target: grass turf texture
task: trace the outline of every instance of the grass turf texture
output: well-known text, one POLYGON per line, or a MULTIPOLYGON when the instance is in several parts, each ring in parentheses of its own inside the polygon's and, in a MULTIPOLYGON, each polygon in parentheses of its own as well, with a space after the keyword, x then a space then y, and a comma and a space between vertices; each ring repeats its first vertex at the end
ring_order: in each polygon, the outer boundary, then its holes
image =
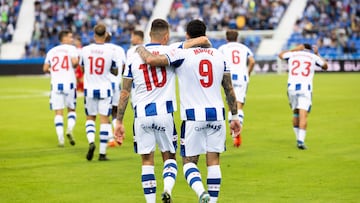
MULTIPOLYGON (((292 115, 286 98, 286 75, 254 75, 251 79, 245 109, 245 127, 243 131, 243 144, 239 149, 232 147, 232 139, 227 135, 227 151, 221 155, 222 181, 219 203, 255 202, 358 202, 360 198, 360 155, 359 151, 360 109, 360 74, 316 74, 314 81, 313 108, 309 117, 306 143, 310 149, 303 151, 297 149, 291 123, 292 115)), ((90 162, 85 159, 88 146, 85 134, 85 117, 83 107, 83 98, 78 98, 77 115, 78 120, 75 129, 76 146, 70 146, 66 139, 65 148, 58 148, 53 122, 54 114, 49 108, 48 99, 49 77, 0 77, 0 136, 0 202, 125 202, 130 203, 145 202, 140 181, 140 157, 133 153, 132 140, 132 113, 129 107, 126 114, 126 127, 127 137, 122 147, 108 148, 108 156, 111 160, 107 162, 98 162, 98 147, 95 152, 94 160, 90 162)), ((179 171, 173 194, 174 202, 188 203, 197 202, 196 195, 186 183, 183 175, 180 156, 178 159, 179 171)), ((161 201, 160 195, 162 191, 162 162, 157 151, 155 169, 157 181, 157 202, 161 201)), ((206 181, 206 169, 203 155, 199 164, 204 184, 206 181)), ((178 111, 175 115, 178 130, 180 125, 178 111)), ((97 134, 97 148, 99 139, 97 134)))

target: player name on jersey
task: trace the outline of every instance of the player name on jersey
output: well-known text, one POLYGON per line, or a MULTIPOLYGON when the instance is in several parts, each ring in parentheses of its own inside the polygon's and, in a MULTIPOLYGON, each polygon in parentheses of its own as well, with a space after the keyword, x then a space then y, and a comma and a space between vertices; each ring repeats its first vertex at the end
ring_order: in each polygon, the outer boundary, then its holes
POLYGON ((196 55, 202 53, 206 53, 210 55, 213 55, 213 50, 209 49, 202 48, 198 48, 193 50, 195 54, 196 55))

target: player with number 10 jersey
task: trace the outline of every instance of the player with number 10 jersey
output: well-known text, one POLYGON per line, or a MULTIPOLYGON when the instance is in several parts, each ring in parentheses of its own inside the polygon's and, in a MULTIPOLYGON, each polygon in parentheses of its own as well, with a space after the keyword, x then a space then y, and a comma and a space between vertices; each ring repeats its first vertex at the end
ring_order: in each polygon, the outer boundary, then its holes
MULTIPOLYGON (((177 106, 176 102, 175 85, 175 72, 173 68, 158 67, 146 65, 137 53, 129 60, 125 69, 123 78, 133 79, 133 87, 131 95, 132 103, 135 115, 135 117, 143 117, 155 115, 161 115, 175 112, 177 106)), ((156 44, 149 44, 145 47, 150 51, 156 54, 163 54, 170 48, 167 46, 163 46, 156 44)))

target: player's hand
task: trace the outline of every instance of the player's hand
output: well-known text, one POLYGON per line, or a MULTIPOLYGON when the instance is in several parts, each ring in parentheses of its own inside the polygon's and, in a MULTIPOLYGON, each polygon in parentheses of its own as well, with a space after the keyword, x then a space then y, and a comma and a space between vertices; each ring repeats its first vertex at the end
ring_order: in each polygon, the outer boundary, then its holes
POLYGON ((114 131, 114 134, 116 142, 121 146, 123 142, 123 141, 125 138, 125 129, 124 125, 121 121, 117 121, 114 131))
POLYGON ((231 120, 230 125, 230 129, 231 135, 233 139, 234 148, 235 147, 240 147, 242 141, 241 140, 241 135, 240 137, 241 129, 241 125, 239 120, 238 119, 236 120, 231 120))

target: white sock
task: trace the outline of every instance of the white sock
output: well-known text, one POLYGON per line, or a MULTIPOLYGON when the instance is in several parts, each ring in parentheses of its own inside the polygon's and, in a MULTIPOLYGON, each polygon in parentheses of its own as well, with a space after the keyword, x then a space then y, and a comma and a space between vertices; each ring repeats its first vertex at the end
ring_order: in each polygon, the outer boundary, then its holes
POLYGON ((142 168, 142 176, 141 178, 143 190, 145 197, 147 203, 156 203, 156 182, 154 170, 154 166, 148 165, 143 165, 142 168))
POLYGON ((104 124, 100 124, 100 142, 99 153, 102 154, 106 154, 107 144, 108 140, 109 132, 110 131, 112 130, 111 125, 112 124, 108 124, 106 123, 104 124))
POLYGON ((116 123, 116 119, 115 117, 112 121, 112 127, 110 131, 109 130, 109 135, 108 140, 109 142, 114 141, 114 136, 113 129, 115 129, 116 123))
POLYGON ((62 144, 64 143, 64 137, 63 116, 59 115, 57 115, 54 117, 54 121, 56 132, 58 139, 59 143, 62 144))
POLYGON ((299 128, 294 126, 293 129, 296 136, 296 140, 299 140, 299 128))
POLYGON ((241 126, 243 126, 244 118, 244 113, 242 109, 238 109, 238 115, 241 126))
POLYGON ((163 175, 164 187, 164 191, 168 192, 171 195, 172 190, 175 184, 177 173, 177 165, 176 160, 172 159, 169 159, 164 162, 163 175))
POLYGON ((219 165, 212 165, 214 166, 210 166, 206 169, 208 170, 207 181, 208 192, 210 196, 210 203, 214 203, 217 202, 219 194, 221 182, 221 170, 219 165))
POLYGON ((94 143, 95 141, 95 136, 96 130, 95 125, 95 121, 91 120, 87 120, 85 125, 86 127, 86 133, 88 141, 88 143, 94 143))
POLYGON ((186 163, 183 167, 183 171, 186 179, 191 188, 195 191, 198 197, 202 196, 201 195, 205 190, 201 179, 201 175, 199 170, 198 169, 196 164, 192 163, 186 163))
POLYGON ((299 129, 298 140, 304 143, 305 143, 306 131, 305 129, 299 129))
POLYGON ((76 112, 68 112, 67 119, 67 131, 71 133, 73 130, 75 126, 76 122, 76 112))

